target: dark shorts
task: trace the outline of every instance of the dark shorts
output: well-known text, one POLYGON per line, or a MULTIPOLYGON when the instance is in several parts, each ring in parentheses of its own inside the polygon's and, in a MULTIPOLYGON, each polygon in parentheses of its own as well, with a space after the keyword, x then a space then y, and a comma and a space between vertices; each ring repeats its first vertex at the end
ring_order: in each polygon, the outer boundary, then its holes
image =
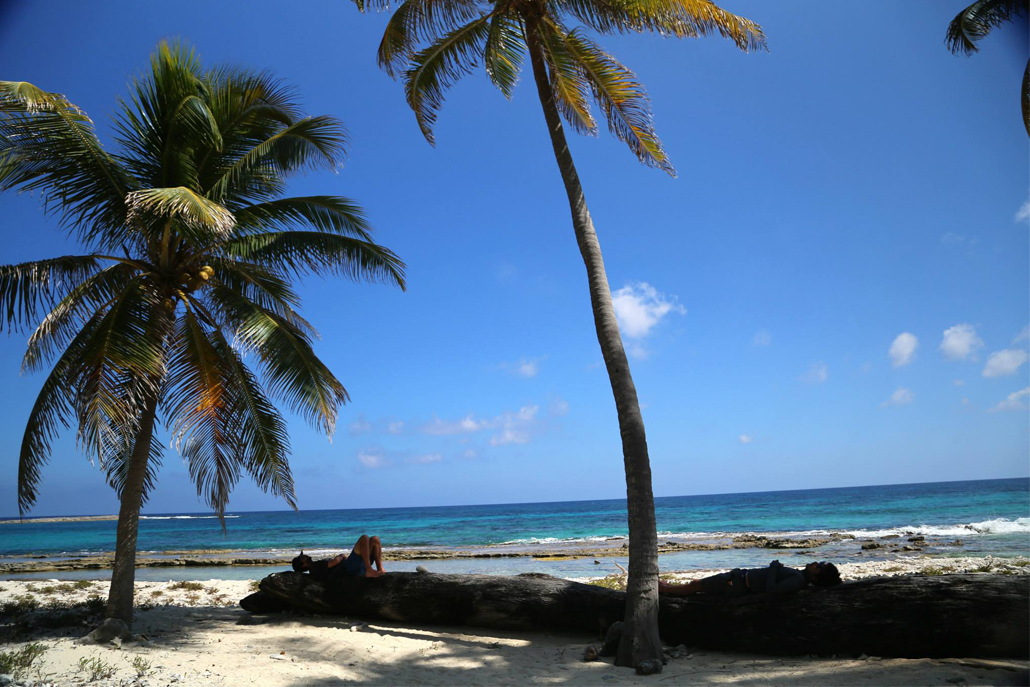
POLYGON ((364 576, 366 571, 363 559, 357 552, 352 551, 346 560, 340 564, 341 574, 345 576, 364 576))
POLYGON ((746 571, 738 569, 705 578, 699 580, 702 593, 724 596, 740 596, 748 593, 749 591, 746 585, 746 571))

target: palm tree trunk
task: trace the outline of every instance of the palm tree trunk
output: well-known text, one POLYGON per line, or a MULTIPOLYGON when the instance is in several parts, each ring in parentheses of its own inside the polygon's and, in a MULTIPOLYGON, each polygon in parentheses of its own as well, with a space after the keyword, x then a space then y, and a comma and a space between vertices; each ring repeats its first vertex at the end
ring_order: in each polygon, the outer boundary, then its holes
POLYGON ((156 418, 157 398, 156 392, 147 402, 144 408, 135 440, 121 500, 116 536, 116 544, 111 583, 106 611, 106 617, 122 620, 130 629, 133 621, 135 562, 139 517, 145 480, 156 418))
POLYGON ((626 478, 629 537, 629 569, 625 626, 616 660, 617 665, 637 667, 644 661, 657 661, 657 671, 661 668, 662 651, 658 628, 658 550, 651 475, 644 426, 633 381, 616 319, 600 247, 587 206, 585 196, 564 133, 549 81, 535 18, 526 17, 527 40, 533 72, 557 163, 567 191, 577 242, 586 267, 596 332, 614 395, 621 434, 626 478))

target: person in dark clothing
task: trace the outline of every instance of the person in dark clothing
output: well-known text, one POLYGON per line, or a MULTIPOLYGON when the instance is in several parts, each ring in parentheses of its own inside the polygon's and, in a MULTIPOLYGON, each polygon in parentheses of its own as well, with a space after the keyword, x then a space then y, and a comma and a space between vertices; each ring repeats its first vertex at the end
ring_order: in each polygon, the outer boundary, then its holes
POLYGON ((316 581, 327 582, 341 577, 360 576, 374 578, 384 574, 381 543, 379 537, 362 535, 357 541, 349 555, 341 554, 333 558, 315 561, 303 552, 292 560, 293 571, 301 573, 307 571, 316 581))
POLYGON ((751 593, 784 594, 796 591, 809 584, 817 586, 829 586, 841 583, 840 573, 834 564, 827 562, 814 562, 807 565, 801 570, 785 567, 778 561, 772 561, 768 568, 752 569, 735 569, 731 571, 681 584, 670 584, 659 581, 659 593, 680 596, 684 596, 701 593, 725 596, 739 596, 751 593))

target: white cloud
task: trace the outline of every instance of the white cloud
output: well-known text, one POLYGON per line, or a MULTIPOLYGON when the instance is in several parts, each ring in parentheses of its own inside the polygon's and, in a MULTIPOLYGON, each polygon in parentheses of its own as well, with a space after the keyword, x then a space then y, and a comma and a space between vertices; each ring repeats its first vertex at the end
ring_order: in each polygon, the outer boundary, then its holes
POLYGON ((965 236, 952 232, 948 232, 941 237, 941 242, 948 245, 956 245, 960 244, 965 240, 965 236))
POLYGON ((991 354, 982 372, 982 376, 990 378, 1015 374, 1020 366, 1027 361, 1028 357, 1027 353, 1023 350, 1019 349, 1006 349, 991 354))
POLYGON ((738 441, 742 444, 748 444, 754 441, 754 437, 746 434, 742 434, 738 436, 738 441))
POLYGON ((860 368, 860 372, 864 374, 869 373, 873 369, 873 365, 870 361, 866 361, 860 368))
POLYGON ((612 299, 615 312, 621 331, 626 337, 639 339, 647 336, 658 323, 671 312, 686 314, 686 309, 678 303, 675 296, 668 298, 646 282, 627 285, 615 292, 612 299))
POLYGON ((569 403, 560 397, 556 397, 551 401, 549 410, 550 414, 556 416, 562 416, 567 414, 570 408, 569 403))
POLYGON ((423 433, 431 435, 442 436, 475 432, 485 427, 485 424, 475 420, 471 414, 460 420, 454 421, 446 421, 434 416, 433 421, 420 429, 423 433))
POLYGON ((918 347, 918 338, 914 335, 908 332, 904 332, 898 335, 892 343, 889 350, 889 356, 894 367, 900 367, 909 364, 914 357, 915 352, 918 347))
POLYGON ((384 467, 388 464, 383 454, 379 451, 363 450, 358 453, 358 459, 362 466, 369 469, 374 469, 384 467))
POLYGON ((519 375, 525 377, 535 377, 538 372, 538 364, 536 360, 523 360, 519 362, 518 371, 519 375))
POLYGON ((914 401, 914 396, 911 390, 900 386, 896 391, 894 391, 889 399, 881 404, 881 407, 885 407, 895 405, 905 405, 910 404, 914 401))
POLYGON ((1030 219, 1030 198, 1027 201, 1023 203, 1016 213, 1015 216, 1015 222, 1024 222, 1030 219))
POLYGON ((402 421, 393 421, 388 424, 387 432, 392 435, 399 435, 403 432, 404 422, 402 421))
POLYGON ((350 434, 355 435, 365 433, 371 431, 372 427, 370 423, 365 419, 360 417, 348 425, 350 434))
POLYGON ((756 333, 753 338, 753 345, 758 347, 771 345, 771 334, 767 330, 763 329, 756 333))
POLYGON ((462 456, 467 459, 473 459, 477 457, 477 451, 473 449, 468 449, 463 452, 462 456))
POLYGON ((442 455, 438 453, 434 453, 430 454, 422 454, 409 457, 405 462, 412 464, 421 465, 439 462, 442 460, 442 455))
POLYGON ((950 327, 944 331, 942 341, 939 347, 947 359, 955 360, 964 360, 975 359, 976 351, 984 346, 984 342, 977 334, 974 325, 963 323, 950 327))
POLYGON ((1005 399, 989 410, 995 412, 1007 410, 1024 410, 1028 407, 1023 403, 1023 399, 1030 396, 1030 386, 1019 391, 1009 394, 1005 399))
POLYGON ((956 379, 954 380, 953 381, 953 385, 959 387, 964 386, 965 383, 963 379, 956 379))
POLYGON ((1030 340, 1030 324, 1029 324, 1023 328, 1017 336, 1013 339, 1012 343, 1015 344, 1024 340, 1030 340))
POLYGON ((828 378, 828 367, 824 362, 820 361, 819 362, 812 364, 808 372, 804 375, 803 379, 808 382, 813 383, 824 383, 828 378))
POLYGON ((471 414, 457 421, 448 421, 435 417, 432 422, 422 427, 421 431, 426 434, 438 436, 469 434, 485 430, 496 430, 490 441, 491 445, 519 444, 528 443, 534 434, 538 432, 538 404, 521 407, 517 412, 507 411, 491 419, 477 420, 471 414))

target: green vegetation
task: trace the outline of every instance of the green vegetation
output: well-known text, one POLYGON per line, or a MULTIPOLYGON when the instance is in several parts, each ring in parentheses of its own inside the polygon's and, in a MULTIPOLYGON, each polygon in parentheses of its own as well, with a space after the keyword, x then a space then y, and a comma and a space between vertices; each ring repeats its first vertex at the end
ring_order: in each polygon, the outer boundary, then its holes
POLYGON ((23 362, 24 371, 50 370, 26 424, 19 461, 18 504, 24 514, 35 504, 43 467, 62 428, 75 423, 84 451, 102 467, 122 502, 107 613, 131 626, 138 524, 135 517, 154 485, 165 442, 153 440, 158 408, 206 503, 221 517, 234 484, 243 474, 296 508, 286 422, 273 403, 276 399, 329 435, 333 435, 339 407, 348 400, 347 391, 311 348, 317 332, 298 314, 299 298, 291 282, 306 275, 338 276, 404 285, 404 264, 393 252, 373 242, 371 228, 357 204, 342 196, 283 197, 289 177, 316 168, 335 171, 344 160, 345 134, 342 123, 329 116, 305 116, 293 91, 267 73, 229 66, 206 69, 189 46, 161 43, 117 110, 113 151, 102 145, 87 114, 63 96, 28 83, 0 81, 0 191, 34 192, 86 253, 0 267, 0 330, 32 330, 23 362))
POLYGON ((89 682, 110 678, 114 675, 115 669, 113 665, 96 656, 91 657, 80 657, 78 664, 78 671, 86 673, 89 682))
POLYGON ((921 574, 929 576, 935 576, 947 574, 955 572, 955 568, 952 566, 930 566, 923 569, 921 574))
MULTIPOLYGON (((978 43, 996 28, 1005 23, 1027 15, 1030 10, 1030 2, 1026 0, 977 0, 959 12, 949 25, 946 34, 946 44, 949 50, 956 54, 960 53, 969 56, 979 51, 978 43)), ((1030 136, 1030 60, 1028 60, 1022 80, 1020 98, 1023 120, 1028 136, 1030 136)), ((1025 22, 1016 22, 1022 27, 1025 34, 1025 22)))
POLYGON ((17 651, 7 652, 0 652, 0 674, 9 674, 19 681, 25 677, 35 661, 47 651, 46 647, 39 643, 29 643, 17 651))
POLYGON ((251 580, 248 587, 251 592, 255 592, 260 591, 260 582, 257 580, 251 580))
POLYGON ((152 666, 152 662, 145 659, 141 656, 135 656, 132 661, 132 666, 135 672, 137 678, 144 678, 153 673, 152 666))
POLYGON ((204 589, 204 585, 200 583, 191 581, 178 581, 169 585, 168 589, 173 590, 199 591, 204 589))

